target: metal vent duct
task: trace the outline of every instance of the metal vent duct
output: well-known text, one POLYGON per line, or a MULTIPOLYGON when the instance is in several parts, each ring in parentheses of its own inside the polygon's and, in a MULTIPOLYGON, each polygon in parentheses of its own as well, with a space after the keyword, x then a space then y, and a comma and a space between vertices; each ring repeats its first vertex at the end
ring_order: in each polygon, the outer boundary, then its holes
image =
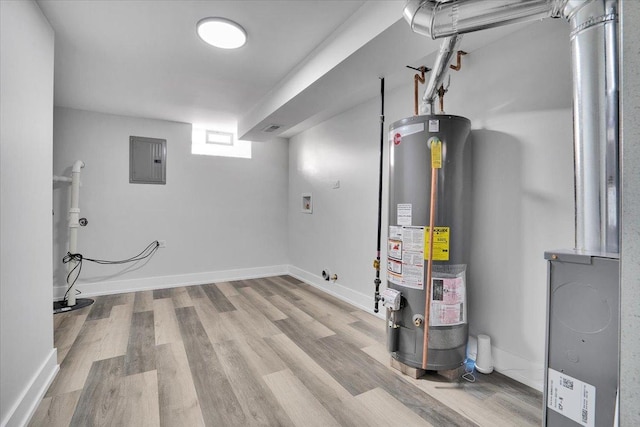
MULTIPOLYGON (((423 0, 408 0, 402 14, 415 32, 434 38, 447 37, 509 24, 553 17, 562 17, 569 21, 571 28, 574 119, 575 184, 576 192, 576 249, 580 250, 619 253, 619 188, 618 107, 617 0, 504 0, 500 1, 466 0, 439 1, 423 0)), ((429 94, 425 93, 424 99, 428 100, 429 94)))

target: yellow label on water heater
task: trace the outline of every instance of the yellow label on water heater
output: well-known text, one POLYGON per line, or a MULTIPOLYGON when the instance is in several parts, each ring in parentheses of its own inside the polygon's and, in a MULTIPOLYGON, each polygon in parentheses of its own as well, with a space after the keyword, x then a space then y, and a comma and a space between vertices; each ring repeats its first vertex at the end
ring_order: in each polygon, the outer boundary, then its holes
POLYGON ((428 143, 430 147, 431 151, 431 163, 433 169, 437 169, 442 167, 442 142, 437 137, 433 137, 429 139, 428 143))
MULTIPOLYGON (((433 254, 432 261, 449 261, 450 237, 450 227, 434 227, 433 240, 433 254)), ((425 227, 424 248, 424 259, 427 260, 428 258, 430 246, 429 241, 429 231, 430 227, 425 227)))

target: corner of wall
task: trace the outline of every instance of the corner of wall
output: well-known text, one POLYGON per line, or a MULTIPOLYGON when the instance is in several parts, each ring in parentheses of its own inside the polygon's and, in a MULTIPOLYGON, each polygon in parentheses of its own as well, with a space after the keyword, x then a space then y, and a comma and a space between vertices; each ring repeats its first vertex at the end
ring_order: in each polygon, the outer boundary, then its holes
MULTIPOLYGON (((372 309, 373 305, 373 300, 372 296, 363 294, 341 284, 327 281, 321 277, 289 264, 288 269, 288 274, 295 278, 323 291, 335 297, 369 313, 374 314, 372 309)), ((377 316, 383 318, 382 314, 378 313, 377 316)))
POLYGON ((0 423, 1 427, 23 426, 28 424, 49 387, 59 370, 59 366, 57 363, 57 351, 54 347, 51 351, 40 368, 35 374, 14 405, 8 412, 5 417, 0 423))

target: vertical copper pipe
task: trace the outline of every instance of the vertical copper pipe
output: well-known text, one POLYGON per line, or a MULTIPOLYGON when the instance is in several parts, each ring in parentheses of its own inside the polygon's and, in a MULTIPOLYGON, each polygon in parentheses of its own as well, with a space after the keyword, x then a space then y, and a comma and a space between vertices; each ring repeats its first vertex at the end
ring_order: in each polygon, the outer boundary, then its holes
POLYGON ((431 183, 430 206, 429 235, 429 250, 427 268, 427 274, 425 298, 425 312, 423 346, 423 350, 422 369, 426 370, 428 360, 427 356, 428 350, 429 326, 430 314, 431 290, 433 259, 433 238, 435 219, 435 213, 437 189, 437 185, 438 169, 432 166, 431 183))

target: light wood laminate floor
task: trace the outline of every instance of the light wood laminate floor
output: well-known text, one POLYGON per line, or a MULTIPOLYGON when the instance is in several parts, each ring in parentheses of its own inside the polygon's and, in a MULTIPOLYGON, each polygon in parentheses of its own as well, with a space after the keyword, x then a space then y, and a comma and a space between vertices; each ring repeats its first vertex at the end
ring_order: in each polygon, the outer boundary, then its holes
POLYGON ((385 345, 384 321, 287 276, 96 297, 91 307, 53 316, 60 371, 31 420, 31 426, 294 426, 536 426, 541 424, 542 397, 540 393, 499 374, 480 375, 477 382, 449 382, 433 374, 414 380, 391 368, 385 345))

